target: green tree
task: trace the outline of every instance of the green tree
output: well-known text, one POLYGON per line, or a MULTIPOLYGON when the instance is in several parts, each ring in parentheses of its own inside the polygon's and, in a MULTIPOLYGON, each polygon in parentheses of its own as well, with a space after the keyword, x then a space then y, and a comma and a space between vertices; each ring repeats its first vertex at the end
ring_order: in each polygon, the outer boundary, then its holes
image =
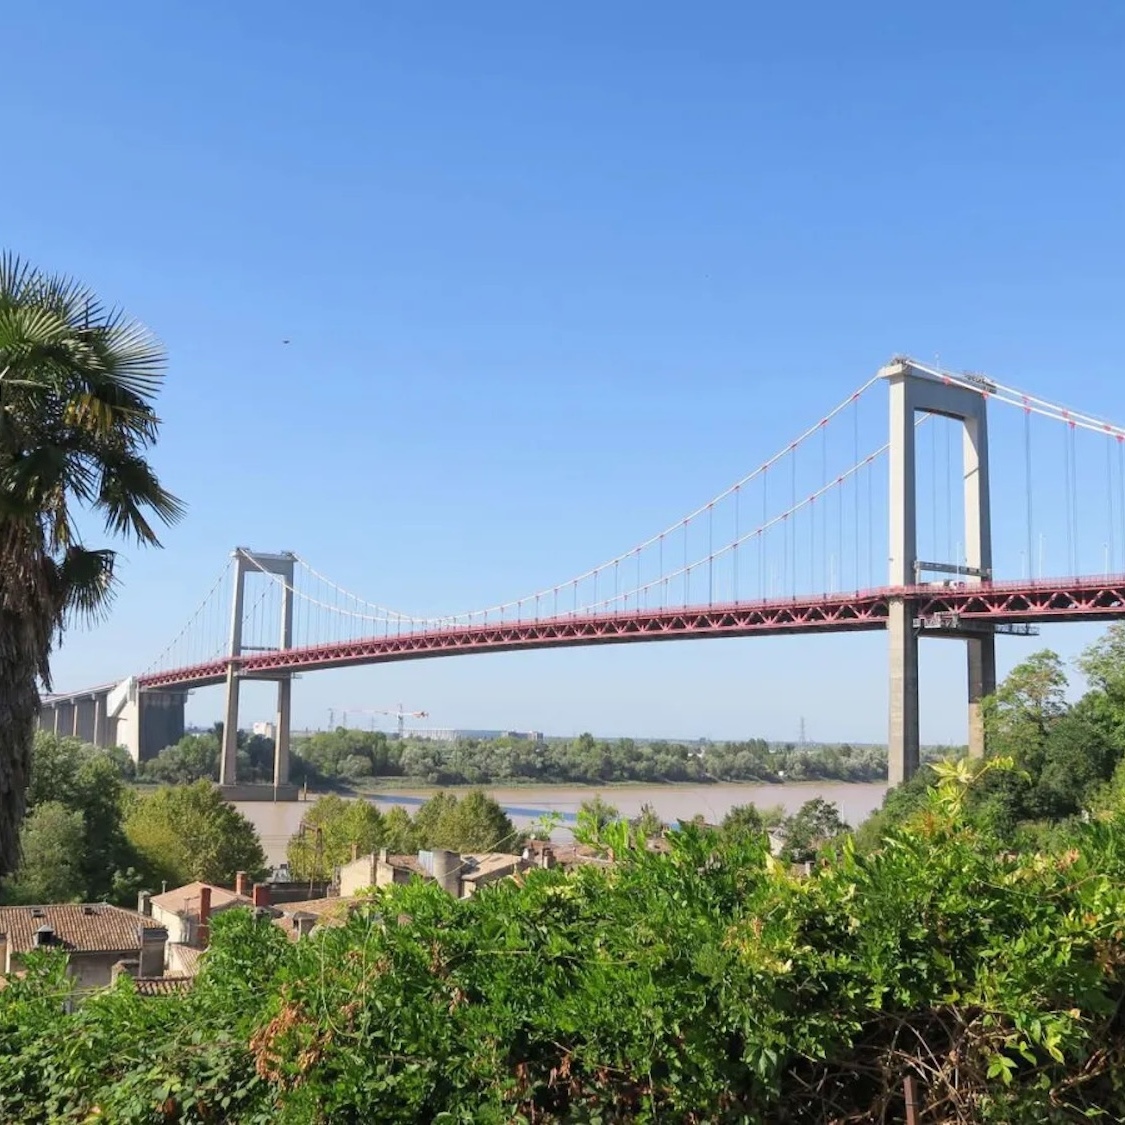
POLYGON ((522 838, 499 804, 481 789, 472 789, 460 799, 448 792, 440 792, 420 807, 415 817, 415 828, 422 847, 437 847, 463 852, 492 851, 517 852, 522 845, 522 838))
POLYGON ((155 877, 167 880, 170 885, 179 885, 196 880, 218 883, 231 883, 240 869, 256 874, 265 868, 265 859, 255 828, 241 813, 223 799, 219 789, 208 781, 200 781, 188 786, 163 787, 152 794, 136 800, 125 821, 126 835, 155 877))
POLYGON ((317 800, 303 817, 300 830, 288 841, 287 858, 292 873, 297 879, 329 878, 336 867, 351 860, 353 856, 370 854, 383 846, 385 841, 384 818, 374 805, 363 799, 350 800, 334 795, 328 795, 317 800))
POLYGON ((1033 793, 1033 814, 1055 820, 1076 815, 1086 808, 1095 791, 1112 775, 1116 757, 1102 729, 1084 716, 1077 707, 1053 722, 1043 749, 1041 769, 1033 793))
POLYGON ((30 811, 21 828, 20 837, 22 854, 17 876, 10 890, 12 900, 30 903, 47 903, 77 901, 87 898, 86 887, 85 861, 88 848, 85 820, 81 812, 54 801, 38 804, 30 811))
MULTIPOLYGON (((31 777, 27 798, 29 809, 33 811, 46 803, 56 803, 81 816, 87 834, 83 846, 65 861, 68 873, 76 863, 81 876, 81 888, 74 893, 88 901, 108 898, 116 902, 128 901, 137 883, 139 860, 123 831, 124 807, 130 794, 122 781, 121 755, 98 749, 72 738, 61 738, 46 732, 38 732, 34 741, 31 777)), ((59 879, 69 879, 69 874, 62 874, 59 879)))
POLYGON ((890 832, 905 825, 928 807, 931 790, 937 781, 933 762, 926 762, 910 779, 887 791, 882 806, 856 829, 856 844, 864 851, 873 851, 890 832))
POLYGON ((201 734, 187 734, 173 746, 167 747, 141 767, 142 776, 148 779, 170 784, 189 783, 203 779, 218 781, 221 739, 214 731, 201 734))
POLYGON ((597 793, 593 798, 582 802, 578 810, 574 834, 575 840, 588 845, 596 845, 601 842, 605 829, 619 819, 619 812, 616 807, 604 801, 597 793))
POLYGON ((720 829, 725 838, 732 839, 759 836, 765 832, 767 827, 763 814, 753 803, 732 807, 723 819, 720 825, 720 829))
POLYGON ((1086 648, 1078 662, 1078 666, 1092 687, 1105 694, 1119 713, 1125 712, 1125 621, 1112 623, 1103 636, 1086 648))
POLYGON ((407 811, 400 806, 395 805, 383 815, 384 835, 384 845, 391 854, 414 854, 420 846, 418 829, 407 811))
POLYGON ((436 793, 419 806, 413 818, 413 824, 419 846, 424 847, 435 846, 435 842, 441 831, 441 823, 457 805, 457 797, 444 789, 436 793))
POLYGON ((841 819, 837 804, 818 797, 805 802, 796 814, 786 820, 784 825, 786 840, 782 855, 791 862, 805 862, 812 859, 821 845, 847 831, 849 826, 841 819))
POLYGON ((540 841, 549 841, 555 832, 562 823, 563 819, 560 813, 553 811, 548 811, 539 816, 532 824, 528 831, 528 837, 533 840, 540 841))
POLYGON ((665 825, 655 808, 650 804, 646 803, 642 807, 638 816, 630 823, 641 839, 645 840, 663 835, 665 825))
POLYGON ((1051 723, 1067 710, 1065 696, 1067 680, 1060 657, 1049 649, 1034 654, 1013 669, 985 704, 985 722, 989 753, 1012 757, 1026 762, 1035 758, 1046 738, 1051 723))
POLYGON ((103 613, 112 594, 116 555, 112 549, 88 546, 77 524, 78 512, 90 512, 102 520, 107 533, 154 545, 159 542, 151 518, 170 524, 181 516, 183 506, 161 485, 145 458, 159 431, 153 400, 162 380, 165 352, 142 326, 101 303, 93 292, 67 278, 43 274, 7 253, 0 257, 0 798, 0 876, 13 871, 18 861, 18 835, 31 769, 33 736, 39 708, 39 685, 51 686, 50 656, 68 621, 103 613))

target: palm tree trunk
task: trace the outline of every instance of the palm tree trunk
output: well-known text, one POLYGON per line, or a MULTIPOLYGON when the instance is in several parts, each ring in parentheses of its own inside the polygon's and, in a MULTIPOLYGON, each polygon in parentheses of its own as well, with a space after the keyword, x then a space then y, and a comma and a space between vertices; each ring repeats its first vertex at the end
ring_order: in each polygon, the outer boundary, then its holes
POLYGON ((11 874, 19 864, 19 828, 25 812, 34 738, 40 703, 38 685, 39 653, 30 653, 25 628, 12 614, 0 611, 0 877, 11 874))

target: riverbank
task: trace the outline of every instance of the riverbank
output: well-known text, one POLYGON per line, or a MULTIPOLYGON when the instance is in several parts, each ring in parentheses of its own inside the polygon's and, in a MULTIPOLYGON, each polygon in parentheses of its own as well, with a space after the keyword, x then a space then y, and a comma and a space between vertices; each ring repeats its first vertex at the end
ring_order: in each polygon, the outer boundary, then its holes
MULTIPOLYGON (((815 787, 829 785, 861 786, 874 785, 886 786, 886 779, 855 781, 843 779, 809 779, 773 781, 762 779, 738 781, 725 781, 721 779, 701 779, 686 781, 563 781, 547 779, 513 778, 472 783, 468 782, 434 784, 425 777, 384 776, 366 778, 315 789, 316 796, 331 793, 361 797, 400 791, 433 790, 467 791, 475 788, 523 790, 583 789, 591 792, 649 790, 670 791, 701 788, 720 788, 728 786, 777 787, 815 787)), ((310 799, 315 792, 310 788, 310 799)))

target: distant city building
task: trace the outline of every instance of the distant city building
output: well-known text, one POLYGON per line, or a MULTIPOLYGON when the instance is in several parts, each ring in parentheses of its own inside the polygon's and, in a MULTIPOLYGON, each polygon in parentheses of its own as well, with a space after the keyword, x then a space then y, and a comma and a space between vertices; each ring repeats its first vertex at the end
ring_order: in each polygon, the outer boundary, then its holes
POLYGON ((257 721, 253 723, 252 730, 253 735, 273 740, 275 739, 276 728, 275 723, 267 721, 257 721))

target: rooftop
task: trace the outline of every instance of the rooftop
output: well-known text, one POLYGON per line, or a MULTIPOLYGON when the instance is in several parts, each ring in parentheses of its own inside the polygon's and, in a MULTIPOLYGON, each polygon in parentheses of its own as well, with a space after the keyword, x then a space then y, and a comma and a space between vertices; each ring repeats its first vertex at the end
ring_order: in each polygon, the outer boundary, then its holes
POLYGON ((300 935, 298 919, 312 920, 311 925, 317 927, 340 926, 346 923, 354 908, 365 899, 358 896, 335 896, 288 903, 274 908, 274 913, 281 912, 274 919, 274 924, 280 927, 291 940, 297 940, 300 935))
POLYGON ((198 916, 201 889, 208 886, 211 890, 211 911, 214 912, 225 907, 236 905, 254 906, 251 898, 219 886, 196 881, 152 897, 151 901, 152 905, 170 913, 185 917, 198 916))
POLYGON ((461 856, 462 867, 460 873, 463 879, 473 881, 507 872, 525 865, 520 856, 507 853, 485 852, 483 853, 466 853, 461 856))
POLYGON ((327 921, 341 922, 347 919, 355 905, 363 901, 359 896, 335 896, 318 898, 289 903, 279 904, 275 909, 280 911, 285 915, 293 915, 301 913, 316 915, 319 925, 327 921))
POLYGON ((158 978, 134 978, 134 985, 138 993, 143 996, 160 996, 175 995, 186 991, 191 985, 191 979, 187 977, 169 977, 158 978))
POLYGON ((133 911, 101 903, 93 904, 49 904, 38 906, 18 906, 0 907, 0 934, 5 934, 10 952, 19 954, 35 948, 35 934, 45 926, 54 932, 49 947, 74 952, 123 952, 140 949, 142 930, 166 932, 151 919, 133 911))
POLYGON ((169 960, 176 960, 183 976, 192 977, 198 975, 201 959, 204 951, 183 943, 170 943, 168 947, 169 960))
POLYGON ((396 855, 387 855, 386 862, 393 867, 408 871, 425 878, 433 877, 426 870, 417 855, 396 855))

